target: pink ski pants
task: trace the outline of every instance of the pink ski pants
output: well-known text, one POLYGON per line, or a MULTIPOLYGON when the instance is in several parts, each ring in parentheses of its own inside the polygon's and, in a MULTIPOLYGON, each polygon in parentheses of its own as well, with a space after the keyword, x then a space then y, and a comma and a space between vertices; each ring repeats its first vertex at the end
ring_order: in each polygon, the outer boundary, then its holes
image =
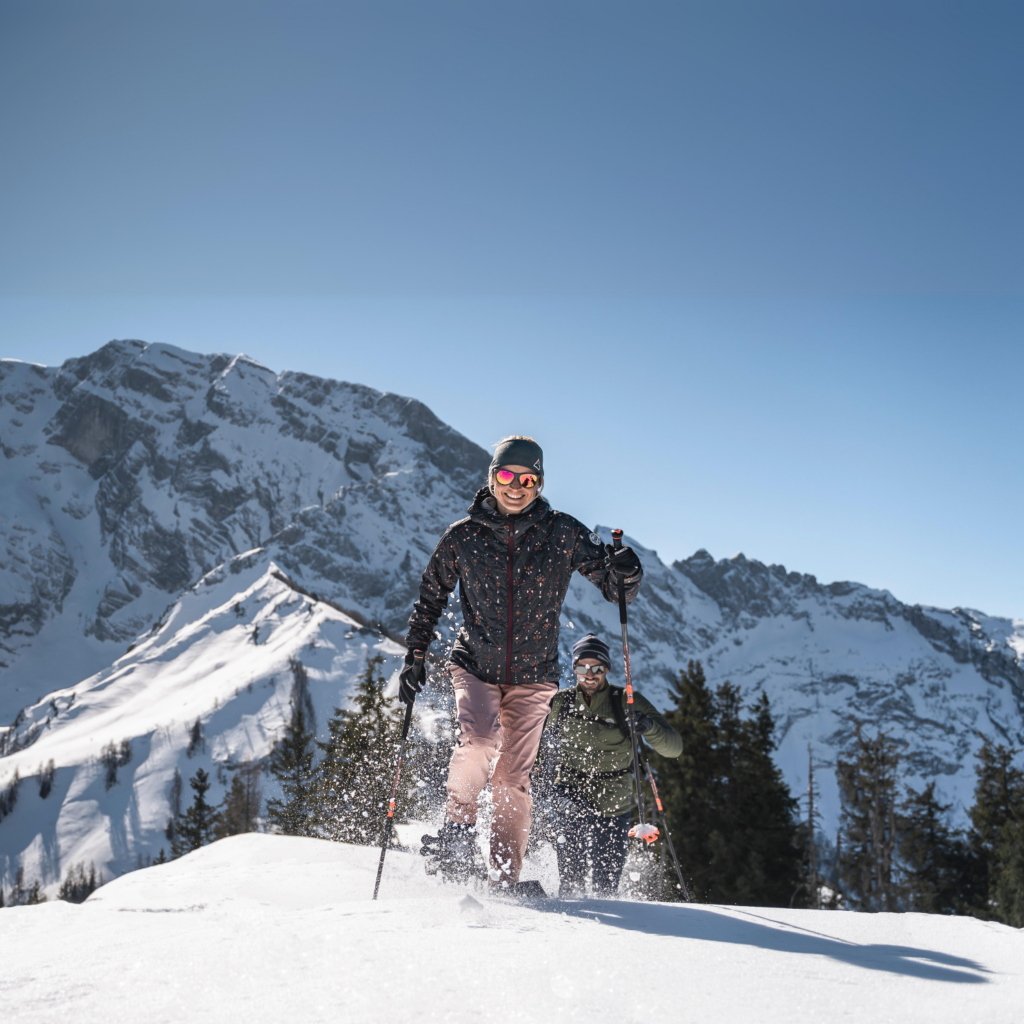
POLYGON ((477 816, 477 801, 490 776, 493 805, 490 856, 493 881, 517 881, 529 838, 532 802, 529 789, 529 776, 537 755, 544 723, 557 689, 556 683, 528 684, 505 686, 486 683, 460 667, 452 666, 451 671, 461 731, 451 758, 447 782, 446 816, 456 823, 475 823, 477 816))

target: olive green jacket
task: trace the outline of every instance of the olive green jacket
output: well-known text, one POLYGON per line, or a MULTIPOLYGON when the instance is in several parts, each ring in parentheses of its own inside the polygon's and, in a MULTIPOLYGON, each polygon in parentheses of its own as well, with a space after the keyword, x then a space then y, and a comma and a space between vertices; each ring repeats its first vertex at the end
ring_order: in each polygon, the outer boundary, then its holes
MULTIPOLYGON (((616 723, 608 685, 592 696, 589 707, 579 687, 559 690, 554 699, 544 730, 558 746, 557 774, 556 781, 576 791, 605 817, 620 815, 631 809, 635 802, 632 781, 632 752, 628 737, 624 736, 616 723), (558 729, 559 714, 566 699, 574 703, 558 729)), ((683 748, 682 738, 648 700, 634 690, 634 708, 652 720, 654 726, 643 735, 643 740, 664 757, 679 758, 683 748)))

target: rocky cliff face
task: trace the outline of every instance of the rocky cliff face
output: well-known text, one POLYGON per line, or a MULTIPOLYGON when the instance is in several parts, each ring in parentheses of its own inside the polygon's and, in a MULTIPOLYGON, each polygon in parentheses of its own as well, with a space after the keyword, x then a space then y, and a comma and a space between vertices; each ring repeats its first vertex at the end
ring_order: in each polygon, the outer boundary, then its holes
POLYGON ((329 581, 333 596, 389 630, 402 630, 418 573, 442 527, 462 514, 487 465, 488 456, 417 402, 364 387, 292 373, 276 374, 245 357, 203 356, 166 346, 117 341, 57 369, 0 361, 0 442, 5 463, 0 498, 0 715, 9 718, 30 698, 71 683, 109 663, 139 634, 146 631, 179 592, 236 554, 269 544, 286 552, 284 563, 329 581))
MULTIPOLYGON (((0 794, 53 759, 57 773, 49 803, 23 781, 15 810, 0 823, 0 880, 20 865, 53 886, 71 864, 92 858, 109 872, 128 870, 140 854, 157 854, 176 777, 265 755, 282 725, 299 663, 321 726, 374 649, 394 660, 422 569, 445 526, 462 516, 486 472, 488 453, 442 423, 422 403, 351 384, 270 370, 242 356, 205 355, 131 341, 114 343, 56 369, 0 360, 0 751, 0 794), (135 753, 114 788, 103 788, 102 750, 127 740, 135 753), (200 752, 191 743, 197 720, 205 738, 200 752)), ((778 716, 779 760, 795 791, 807 786, 808 744, 820 769, 826 823, 834 824, 837 810, 831 768, 858 720, 897 736, 911 769, 962 808, 973 789, 972 759, 981 734, 1024 745, 1024 624, 975 612, 906 606, 890 594, 853 583, 820 584, 815 578, 740 557, 716 561, 704 550, 670 567, 629 537, 642 555, 647 576, 629 615, 635 682, 658 703, 689 658, 701 659, 713 685, 730 678, 749 698, 766 691, 778 716)), ((563 607, 562 650, 587 629, 618 637, 617 609, 577 577, 563 607)), ((459 624, 455 606, 439 625, 439 654, 459 624)))

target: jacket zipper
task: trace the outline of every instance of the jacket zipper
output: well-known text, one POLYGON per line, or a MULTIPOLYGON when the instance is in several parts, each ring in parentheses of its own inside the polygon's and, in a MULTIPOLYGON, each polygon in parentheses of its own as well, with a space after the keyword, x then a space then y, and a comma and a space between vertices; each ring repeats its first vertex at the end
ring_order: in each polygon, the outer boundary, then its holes
POLYGON ((512 683, 512 653, 513 631, 513 574, 514 552, 514 518, 509 516, 508 543, 507 578, 508 597, 507 602, 507 640, 506 663, 506 686, 512 683))

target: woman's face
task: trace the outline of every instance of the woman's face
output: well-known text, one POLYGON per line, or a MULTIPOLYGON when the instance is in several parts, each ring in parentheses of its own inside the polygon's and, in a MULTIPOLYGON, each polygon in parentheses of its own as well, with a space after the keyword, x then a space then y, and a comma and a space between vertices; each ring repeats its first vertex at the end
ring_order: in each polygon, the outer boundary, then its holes
POLYGON ((500 511, 506 515, 521 513, 534 501, 538 494, 538 487, 526 488, 521 485, 518 474, 536 474, 536 470, 516 465, 500 466, 517 474, 511 485, 503 486, 494 478, 494 494, 500 511))
POLYGON ((600 660, 592 658, 581 658, 574 669, 579 687, 588 697, 602 689, 607 685, 606 668, 600 660), (592 672, 581 674, 587 666, 596 667, 601 670, 596 674, 592 672))

